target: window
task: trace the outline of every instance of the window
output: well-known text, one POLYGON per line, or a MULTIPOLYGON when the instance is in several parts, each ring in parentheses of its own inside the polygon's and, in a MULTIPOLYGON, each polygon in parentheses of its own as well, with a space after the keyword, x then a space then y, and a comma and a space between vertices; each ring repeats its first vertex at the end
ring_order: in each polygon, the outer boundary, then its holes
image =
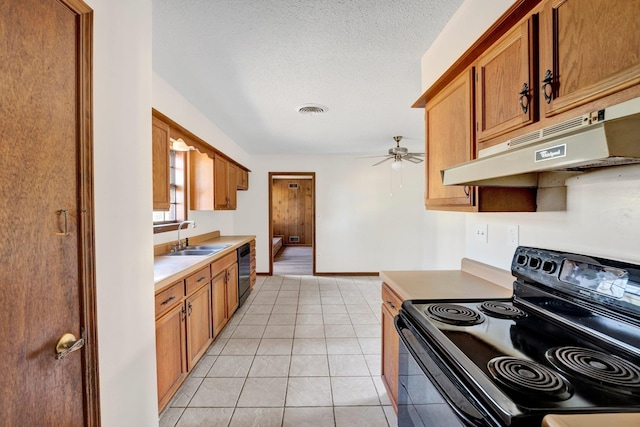
POLYGON ((176 230, 178 224, 186 219, 186 157, 187 153, 180 151, 170 150, 170 209, 167 211, 153 211, 154 233, 176 230))

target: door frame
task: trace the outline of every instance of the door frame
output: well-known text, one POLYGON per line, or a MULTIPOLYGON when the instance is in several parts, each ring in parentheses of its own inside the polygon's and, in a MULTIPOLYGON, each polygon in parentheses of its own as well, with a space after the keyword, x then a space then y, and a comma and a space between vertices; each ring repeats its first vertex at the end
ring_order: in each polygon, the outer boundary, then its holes
POLYGON ((85 416, 87 426, 96 427, 101 425, 100 412, 97 328, 94 221, 93 158, 93 10, 81 0, 60 0, 77 15, 78 41, 77 87, 78 91, 77 110, 78 137, 77 146, 78 176, 78 190, 80 213, 78 220, 79 264, 80 319, 82 323, 81 328, 84 332, 85 342, 83 354, 83 373, 85 416))
POLYGON ((269 253, 269 276, 273 275, 273 221, 273 179, 279 176, 304 177, 311 177, 312 201, 312 275, 316 275, 316 191, 315 172, 269 172, 269 180, 268 184, 269 192, 269 203, 268 207, 269 211, 269 237, 268 241, 269 253))

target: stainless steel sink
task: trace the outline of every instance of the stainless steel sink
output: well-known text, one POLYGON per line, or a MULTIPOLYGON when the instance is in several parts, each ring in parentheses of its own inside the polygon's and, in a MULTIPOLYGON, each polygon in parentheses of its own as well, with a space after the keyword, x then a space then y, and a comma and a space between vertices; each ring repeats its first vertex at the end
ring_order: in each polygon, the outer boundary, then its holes
POLYGON ((217 251, 209 249, 185 249, 177 252, 173 252, 168 254, 170 256, 207 256, 212 255, 217 252, 217 251))
POLYGON ((203 245, 191 246, 189 250, 193 249, 194 250, 210 250, 214 252, 215 253, 225 249, 231 246, 233 246, 229 244, 221 244, 217 245, 203 245))

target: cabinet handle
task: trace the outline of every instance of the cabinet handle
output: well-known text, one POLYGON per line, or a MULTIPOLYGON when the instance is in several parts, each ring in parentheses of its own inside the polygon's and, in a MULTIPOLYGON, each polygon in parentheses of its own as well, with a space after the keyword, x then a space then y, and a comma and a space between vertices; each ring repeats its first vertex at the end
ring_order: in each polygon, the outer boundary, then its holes
POLYGON ((523 114, 527 114, 529 106, 529 98, 528 91, 529 93, 529 88, 527 83, 523 83, 522 89, 519 93, 520 95, 519 99, 519 103, 522 109, 523 113, 523 114), (526 99, 526 103, 522 100, 526 99))
POLYGON ((171 301, 175 299, 175 296, 171 296, 171 297, 161 303, 162 306, 166 305, 171 301))
POLYGON ((552 83, 553 78, 551 70, 547 70, 545 76, 545 77, 542 81, 543 84, 541 88, 543 94, 546 102, 548 104, 550 104, 552 97, 553 92, 552 83))
POLYGON ((186 311, 184 305, 183 306, 181 310, 181 321, 184 321, 186 317, 186 311))
POLYGON ((198 283, 204 280, 205 280, 205 278, 207 277, 203 276, 199 278, 199 280, 198 278, 196 282, 198 283))
POLYGON ((465 195, 468 200, 470 197, 470 188, 468 186, 464 186, 463 189, 465 195))
POLYGON ((395 306, 391 301, 387 300, 386 303, 394 310, 396 310, 396 307, 395 306))
POLYGON ((188 315, 190 316, 192 312, 192 305, 190 301, 188 304, 188 315))

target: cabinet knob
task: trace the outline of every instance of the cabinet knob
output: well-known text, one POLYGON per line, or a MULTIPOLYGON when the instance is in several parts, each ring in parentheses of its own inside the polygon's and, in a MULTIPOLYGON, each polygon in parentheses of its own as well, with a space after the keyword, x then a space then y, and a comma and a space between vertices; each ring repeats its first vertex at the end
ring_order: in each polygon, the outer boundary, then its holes
POLYGON ((523 83, 522 89, 519 93, 520 97, 519 98, 519 103, 522 109, 523 113, 523 114, 527 114, 529 106, 529 88, 527 82, 523 83))
POLYGON ((546 102, 549 105, 552 99, 553 89, 552 85, 553 81, 553 78, 551 70, 547 70, 544 78, 542 81, 543 84, 541 88, 543 94, 546 102))

